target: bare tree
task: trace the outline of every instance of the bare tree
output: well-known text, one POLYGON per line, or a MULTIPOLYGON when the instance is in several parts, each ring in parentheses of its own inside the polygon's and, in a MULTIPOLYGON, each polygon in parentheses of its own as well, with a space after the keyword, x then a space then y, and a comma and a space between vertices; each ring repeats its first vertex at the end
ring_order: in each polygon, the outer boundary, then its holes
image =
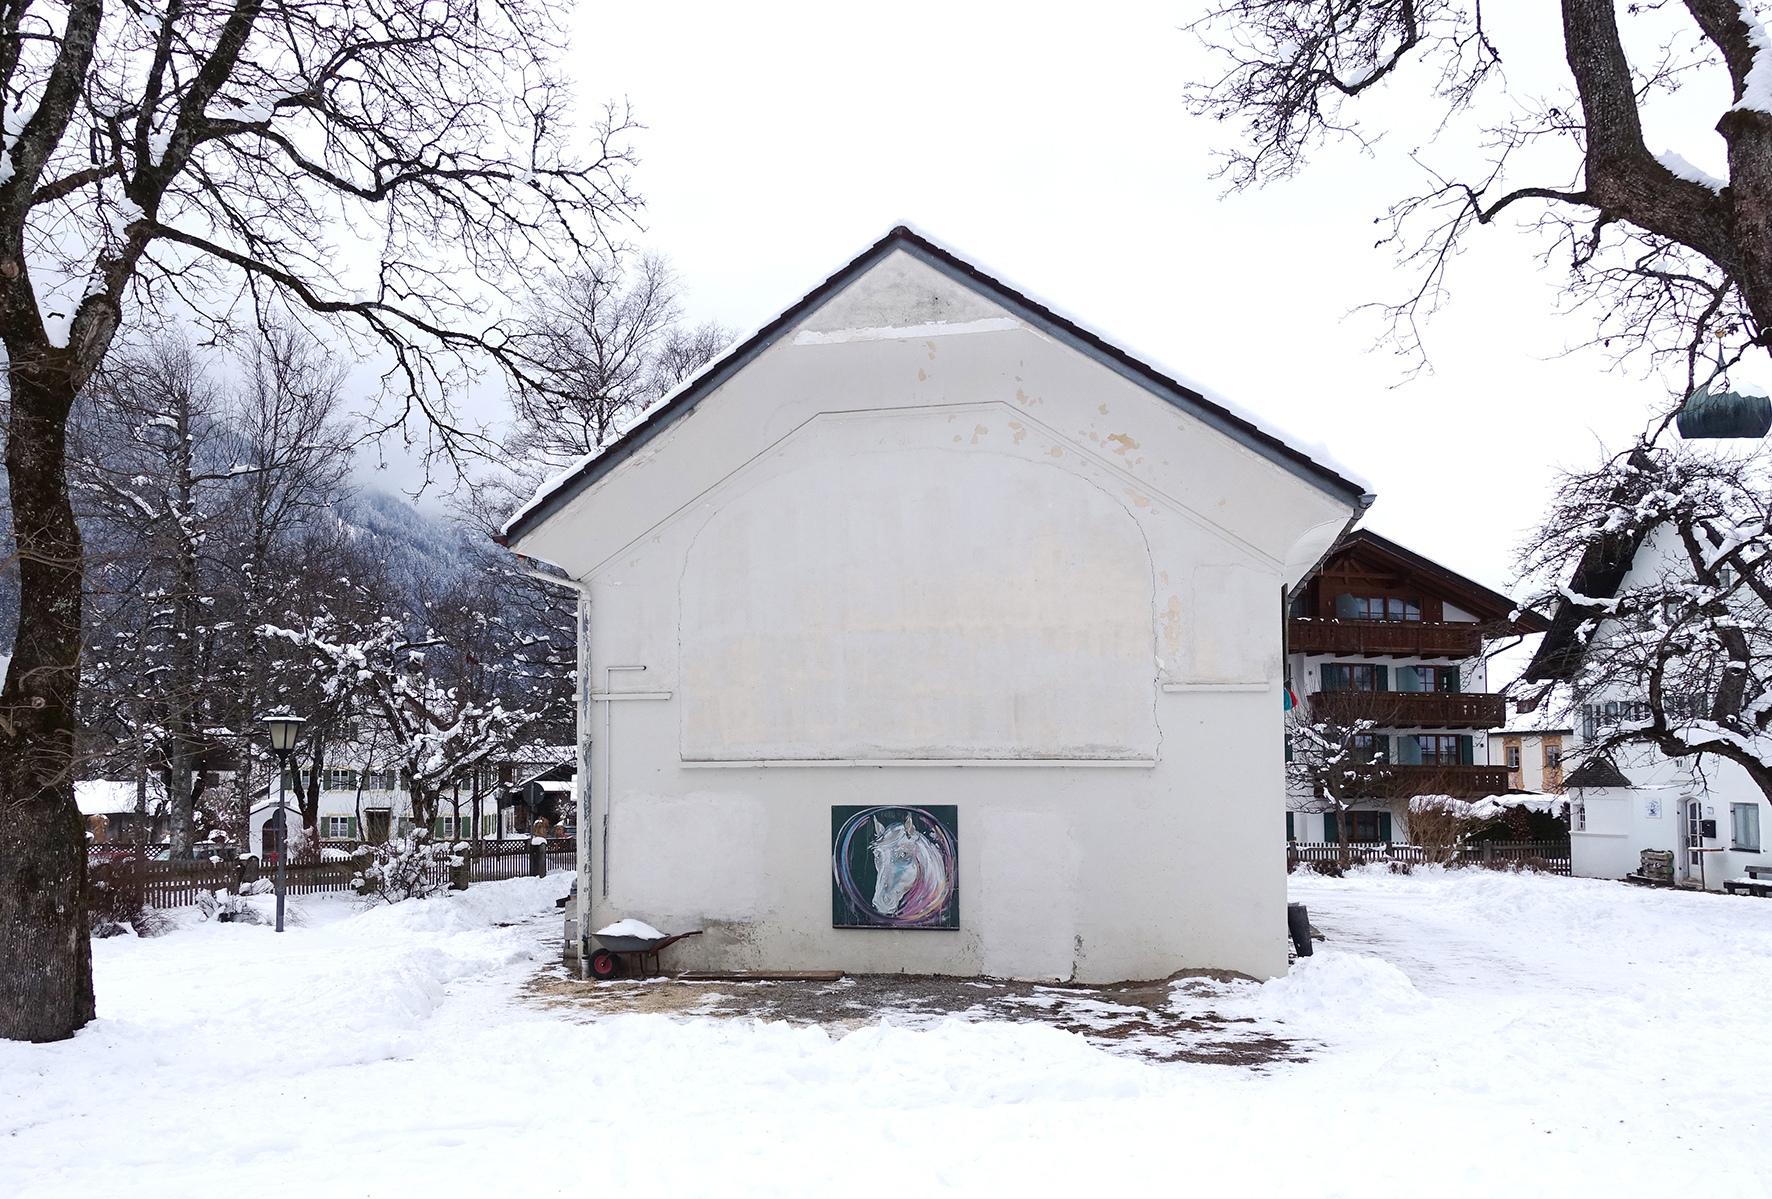
POLYGON ((1532 601, 1557 605, 1552 627, 1525 674, 1526 704, 1559 704, 1571 720, 1593 715, 1596 735, 1584 745, 1584 756, 1607 755, 1625 746, 1646 746, 1699 767, 1707 756, 1735 763, 1772 799, 1772 490, 1772 453, 1757 443, 1747 452, 1721 454, 1688 446, 1661 447, 1648 438, 1590 471, 1566 475, 1543 525, 1524 550, 1521 569, 1539 590, 1532 601))
POLYGON ((1192 26, 1229 66, 1221 77, 1193 90, 1196 110, 1243 125, 1246 144, 1230 154, 1226 170, 1234 188, 1290 176, 1323 141, 1344 135, 1370 142, 1354 113, 1353 100, 1409 78, 1447 122, 1466 113, 1481 129, 1459 142, 1484 149, 1475 167, 1436 167, 1418 150, 1425 186, 1390 206, 1389 238, 1419 271, 1413 291, 1388 309, 1393 337, 1419 352, 1417 320, 1444 299, 1448 265, 1474 228, 1518 216, 1550 235, 1542 257, 1567 262, 1570 295, 1599 315, 1599 338, 1618 351, 1684 356, 1689 391, 1710 335, 1725 337, 1731 362, 1749 346, 1772 347, 1772 89, 1757 78, 1772 69, 1759 48, 1770 44, 1746 1, 1683 0, 1679 6, 1594 0, 1561 0, 1563 47, 1574 84, 1536 88, 1508 79, 1480 0, 1228 0, 1192 26), (1673 91, 1709 73, 1727 85, 1731 99, 1715 122, 1727 150, 1728 178, 1711 179, 1674 154, 1652 154, 1644 140, 1644 116, 1673 91), (1634 25, 1632 45, 1653 49, 1629 56, 1620 17, 1634 25))
POLYGON ((1301 708, 1295 710, 1288 723, 1288 754, 1287 767, 1289 807, 1296 812, 1335 814, 1341 862, 1345 865, 1350 858, 1351 822, 1348 816, 1354 805, 1380 795, 1392 774, 1387 754, 1380 746, 1376 719, 1342 719, 1301 708))
POLYGON ((244 468, 234 461, 223 421, 223 396, 186 345, 167 342, 117 361, 116 369, 101 372, 80 402, 81 417, 69 447, 71 480, 86 506, 88 522, 102 522, 114 548, 92 578, 108 582, 103 625, 93 630, 99 643, 87 686, 89 700, 106 699, 108 722, 134 754, 153 762, 165 779, 172 856, 188 858, 193 840, 193 778, 203 755, 218 663, 229 661, 213 609, 218 588, 213 558, 229 502, 228 492, 244 468))
POLYGON ((529 367, 486 327, 476 296, 525 267, 607 249, 605 222, 634 206, 623 179, 625 119, 611 113, 591 136, 589 160, 574 157, 567 83, 555 63, 563 35, 550 0, 176 0, 161 7, 90 0, 17 0, 0 12, 0 106, 6 114, 0 187, 0 327, 10 386, 6 462, 19 567, 19 628, 0 700, 0 1036, 41 1041, 68 1037, 94 1014, 84 895, 84 837, 72 795, 82 626, 82 544, 67 490, 65 444, 68 413, 120 331, 187 314, 223 333, 243 315, 283 312, 357 331, 382 358, 407 410, 422 413, 446 450, 470 436, 450 418, 447 391, 464 354, 480 353, 519 376, 529 367))
POLYGON ((655 254, 639 256, 613 255, 572 272, 549 275, 528 300, 506 348, 526 361, 530 371, 513 392, 513 423, 503 445, 502 469, 476 488, 472 507, 484 525, 500 521, 544 479, 609 444, 642 412, 718 355, 732 339, 731 332, 712 322, 691 328, 683 324, 681 288, 665 257, 655 254))

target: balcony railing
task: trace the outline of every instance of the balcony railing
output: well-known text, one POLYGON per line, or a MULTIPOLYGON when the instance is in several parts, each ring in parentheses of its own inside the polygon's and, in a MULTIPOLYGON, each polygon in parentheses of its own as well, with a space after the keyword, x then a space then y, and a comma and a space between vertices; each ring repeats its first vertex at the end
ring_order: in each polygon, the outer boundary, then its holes
POLYGON ((1482 640, 1479 625, 1469 622, 1376 621, 1292 618, 1289 623, 1289 650, 1294 653, 1468 659, 1481 652, 1482 640))
POLYGON ((1373 720, 1378 728, 1494 728, 1506 723, 1505 697, 1486 693, 1363 691, 1314 692, 1310 698, 1313 719, 1347 723, 1357 720, 1373 720))
POLYGON ((1463 800, 1506 794, 1508 788, 1508 772, 1505 766, 1453 766, 1391 765, 1382 767, 1383 777, 1374 779, 1369 788, 1375 798, 1403 799, 1418 795, 1449 795, 1463 800))

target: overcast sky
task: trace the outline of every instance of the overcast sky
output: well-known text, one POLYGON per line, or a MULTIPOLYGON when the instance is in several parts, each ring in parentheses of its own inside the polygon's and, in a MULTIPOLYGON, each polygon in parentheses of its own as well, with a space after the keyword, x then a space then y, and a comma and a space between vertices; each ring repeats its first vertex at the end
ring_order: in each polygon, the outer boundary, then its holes
MULTIPOLYGON (((574 62, 584 103, 626 96, 643 122, 635 182, 648 201, 641 244, 667 252, 687 289, 690 315, 748 330, 768 319, 897 222, 908 222, 1121 343, 1221 392, 1279 428, 1328 445, 1338 459, 1371 480, 1380 498, 1369 526, 1488 584, 1503 585, 1522 534, 1540 515, 1556 467, 1593 462, 1600 442, 1623 444, 1667 393, 1662 382, 1612 368, 1599 352, 1562 353, 1592 333, 1591 319, 1556 315, 1558 277, 1534 260, 1535 241, 1511 229, 1482 230, 1454 268, 1454 300, 1425 327, 1432 373, 1405 382, 1405 361, 1373 345, 1380 326, 1358 306, 1401 296, 1410 286, 1372 222, 1421 178, 1406 156, 1416 146, 1447 163, 1467 154, 1468 131, 1432 137, 1415 79, 1404 79, 1361 111, 1390 132, 1370 157, 1349 145, 1329 147, 1296 181, 1224 197, 1212 157, 1236 132, 1183 110, 1182 86, 1211 70, 1194 37, 1180 28, 1197 6, 1168 3, 1082 5, 911 3, 584 5, 577 19, 574 62)), ((1521 2, 1484 7, 1512 75, 1567 88, 1554 11, 1521 2)), ((1693 88, 1684 125, 1649 128, 1693 162, 1721 174, 1720 139, 1707 128, 1725 97, 1693 88)))

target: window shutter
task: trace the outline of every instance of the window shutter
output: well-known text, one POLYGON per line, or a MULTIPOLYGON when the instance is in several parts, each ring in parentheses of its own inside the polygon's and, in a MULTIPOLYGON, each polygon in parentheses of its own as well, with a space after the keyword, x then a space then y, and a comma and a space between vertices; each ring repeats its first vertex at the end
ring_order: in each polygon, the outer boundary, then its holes
POLYGON ((349 838, 354 841, 359 839, 359 822, 357 817, 352 816, 347 819, 347 834, 349 838))
POLYGON ((1391 814, 1387 811, 1383 811, 1378 814, 1378 825, 1379 841, 1389 843, 1392 839, 1391 814))
POLYGON ((1295 821, 1293 812, 1289 811, 1286 814, 1286 836, 1289 843, 1296 839, 1295 834, 1295 821))
POLYGON ((1458 739, 1459 753, 1459 761, 1461 765, 1474 765, 1474 738, 1470 735, 1460 735, 1458 739))
POLYGON ((1420 765, 1422 758, 1419 738, 1415 735, 1398 735, 1396 747, 1397 751, 1397 765, 1420 765))
POLYGON ((1390 691, 1388 665, 1380 664, 1375 667, 1375 690, 1380 691, 1390 691))
POLYGON ((1459 667, 1453 665, 1452 667, 1442 668, 1439 673, 1439 690, 1448 693, 1459 693, 1461 689, 1461 671, 1459 667))
POLYGON ((1334 843, 1339 841, 1339 831, 1337 813, 1330 812, 1324 814, 1324 838, 1326 842, 1334 843))
POLYGON ((1293 761, 1293 746, 1289 735, 1284 738, 1284 760, 1289 763, 1293 761))
POLYGON ((1391 762, 1391 755, 1390 736, 1383 734, 1374 735, 1375 760, 1386 763, 1391 762))

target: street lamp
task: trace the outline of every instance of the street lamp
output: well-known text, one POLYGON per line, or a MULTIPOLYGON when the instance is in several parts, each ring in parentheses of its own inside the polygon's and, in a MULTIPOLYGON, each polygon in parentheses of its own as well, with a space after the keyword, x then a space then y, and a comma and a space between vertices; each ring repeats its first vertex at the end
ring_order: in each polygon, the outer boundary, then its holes
POLYGON ((269 732, 270 746, 278 761, 280 786, 276 823, 277 843, 277 861, 275 885, 276 907, 276 932, 284 932, 285 898, 286 816, 286 796, 290 756, 302 727, 306 722, 304 718, 286 714, 276 714, 262 718, 269 732))

